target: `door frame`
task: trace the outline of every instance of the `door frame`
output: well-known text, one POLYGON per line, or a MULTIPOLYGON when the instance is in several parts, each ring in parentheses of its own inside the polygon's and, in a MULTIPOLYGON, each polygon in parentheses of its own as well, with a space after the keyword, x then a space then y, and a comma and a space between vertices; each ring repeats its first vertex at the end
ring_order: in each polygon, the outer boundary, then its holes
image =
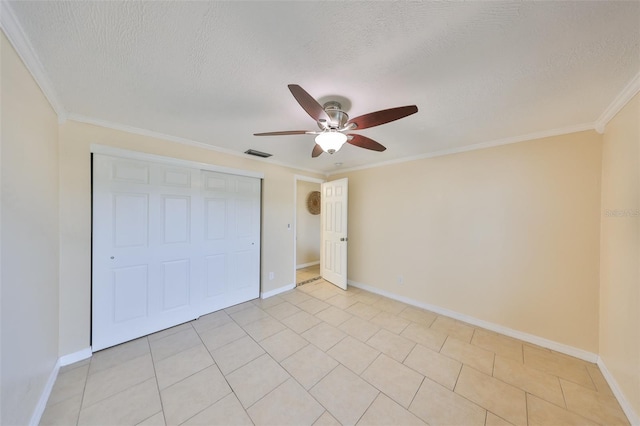
POLYGON ((298 182, 302 181, 321 184, 327 181, 324 179, 320 179, 302 175, 298 175, 294 175, 293 194, 294 198, 293 209, 293 265, 293 285, 295 289, 297 282, 296 276, 297 272, 297 234, 298 230, 297 215, 297 190, 298 182))

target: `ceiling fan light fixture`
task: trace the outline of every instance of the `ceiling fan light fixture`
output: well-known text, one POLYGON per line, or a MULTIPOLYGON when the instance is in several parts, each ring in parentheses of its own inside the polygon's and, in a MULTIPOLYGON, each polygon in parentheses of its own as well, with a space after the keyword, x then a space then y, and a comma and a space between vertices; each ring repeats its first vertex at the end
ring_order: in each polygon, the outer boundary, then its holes
POLYGON ((347 135, 336 131, 327 131, 320 134, 316 136, 315 141, 326 153, 332 154, 338 151, 347 141, 347 135))

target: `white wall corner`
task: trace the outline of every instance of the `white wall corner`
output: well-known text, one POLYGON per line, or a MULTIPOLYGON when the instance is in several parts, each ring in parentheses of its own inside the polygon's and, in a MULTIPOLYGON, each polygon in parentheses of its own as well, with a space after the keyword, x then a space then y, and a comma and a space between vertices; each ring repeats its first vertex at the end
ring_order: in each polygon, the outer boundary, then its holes
POLYGON ((628 419, 631 425, 640 425, 640 416, 634 410, 631 404, 621 390, 614 377, 607 368, 604 361, 601 357, 598 357, 597 364, 611 389, 628 419))
POLYGON ((262 298, 260 299, 264 299, 286 292, 295 288, 297 284, 293 283, 267 292, 261 292, 260 297, 262 298))
POLYGON ((59 358, 50 374, 48 379, 42 392, 38 402, 32 414, 29 424, 31 426, 35 426, 39 425, 42 416, 44 412, 49 398, 58 375, 61 366, 59 358))
POLYGON ((0 25, 3 31, 30 73, 40 88, 56 114, 57 114, 59 123, 64 123, 68 115, 53 87, 53 85, 45 71, 41 62, 8 1, 0 1, 0 25))
POLYGON ((605 128, 609 121, 614 118, 617 113, 638 93, 640 92, 640 72, 631 79, 631 80, 622 90, 618 95, 604 111, 598 119, 596 120, 595 125, 596 130, 600 133, 604 133, 605 128))

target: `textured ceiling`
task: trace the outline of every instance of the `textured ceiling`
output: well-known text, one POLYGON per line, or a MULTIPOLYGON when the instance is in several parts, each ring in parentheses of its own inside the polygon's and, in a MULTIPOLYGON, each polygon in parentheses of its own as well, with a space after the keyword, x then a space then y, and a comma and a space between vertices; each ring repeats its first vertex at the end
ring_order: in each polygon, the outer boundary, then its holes
POLYGON ((133 2, 21 1, 8 3, 42 65, 61 104, 71 118, 128 126, 200 142, 240 153, 250 148, 273 153, 272 161, 324 172, 336 172, 335 162, 343 169, 390 161, 539 132, 594 123, 640 69, 640 2, 384 2, 268 2, 133 2), (387 146, 385 153, 372 152, 347 145, 337 153, 312 159, 313 136, 254 137, 251 133, 282 130, 317 129, 314 121, 301 109, 286 87, 291 83, 299 84, 318 100, 341 99, 352 117, 382 109, 416 103, 420 112, 401 120, 360 132, 387 146))

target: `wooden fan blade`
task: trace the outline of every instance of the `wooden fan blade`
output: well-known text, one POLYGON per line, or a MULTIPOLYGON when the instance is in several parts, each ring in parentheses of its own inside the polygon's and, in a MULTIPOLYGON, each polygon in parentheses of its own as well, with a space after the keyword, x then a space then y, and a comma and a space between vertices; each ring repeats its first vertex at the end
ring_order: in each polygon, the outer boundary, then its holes
POLYGON ((308 93, 298 85, 294 84, 290 84, 288 87, 294 97, 301 106, 315 121, 319 121, 321 119, 328 121, 330 121, 329 117, 322 106, 308 93))
POLYGON ((350 134, 349 136, 353 138, 348 139, 347 142, 353 145, 363 148, 380 152, 385 151, 386 147, 375 141, 367 137, 357 134, 350 134))
POLYGON ((320 155, 324 152, 320 145, 316 144, 313 149, 312 153, 312 157, 314 158, 319 156, 320 155))
POLYGON ((360 116, 350 120, 346 125, 355 124, 357 129, 363 129, 373 127, 400 119, 415 113, 419 110, 416 105, 412 105, 382 110, 360 116))
POLYGON ((299 130, 296 130, 292 131, 280 131, 272 132, 258 133, 254 133, 254 136, 266 136, 287 135, 296 135, 305 134, 309 131, 299 130))

